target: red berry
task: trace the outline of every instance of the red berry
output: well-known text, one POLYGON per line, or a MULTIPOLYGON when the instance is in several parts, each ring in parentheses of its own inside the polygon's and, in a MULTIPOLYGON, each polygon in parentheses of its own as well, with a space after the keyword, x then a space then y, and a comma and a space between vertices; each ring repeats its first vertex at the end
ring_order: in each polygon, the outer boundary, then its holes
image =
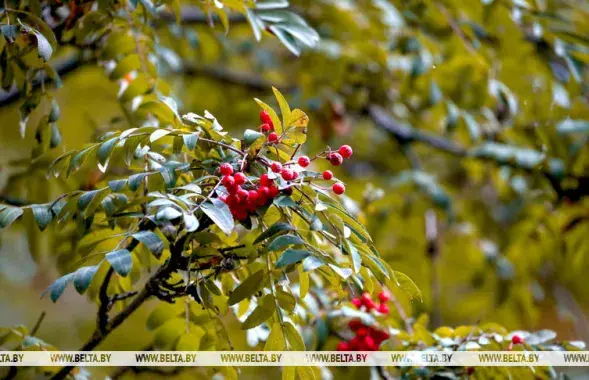
POLYGON ((266 123, 265 123, 260 126, 260 130, 264 133, 270 132, 269 131, 273 129, 271 128, 270 124, 266 123))
POLYGON ((254 190, 249 190, 248 193, 248 200, 251 202, 255 202, 257 200, 258 196, 258 192, 254 190))
POLYGON ((294 175, 293 171, 289 169, 284 169, 281 174, 283 179, 287 181, 289 181, 293 179, 294 175))
POLYGON ((371 336, 367 336, 364 338, 364 342, 368 350, 375 350, 378 348, 374 340, 371 336))
POLYGON ((234 194, 227 197, 227 202, 226 202, 230 207, 234 207, 239 205, 239 198, 238 196, 234 194))
POLYGON ((292 176, 291 180, 295 180, 299 177, 299 173, 295 171, 294 170, 292 176))
POLYGON ((225 175, 227 176, 223 177, 222 182, 223 186, 224 186, 229 189, 230 188, 231 188, 236 185, 234 177, 230 175, 225 175))
POLYGON ((283 194, 288 195, 292 195, 293 193, 293 188, 291 187, 287 187, 282 190, 283 194))
POLYGON ((269 194, 269 187, 267 186, 260 186, 258 189, 258 198, 265 197, 267 198, 269 194))
POLYGON ((270 198, 274 198, 278 195, 279 191, 278 187, 274 185, 270 185, 272 186, 269 186, 269 196, 270 198))
POLYGON ((219 199, 225 203, 227 203, 227 200, 228 196, 226 195, 223 195, 219 196, 219 199))
POLYGON ((372 297, 369 292, 365 292, 361 295, 361 299, 363 303, 366 303, 368 301, 372 301, 372 297))
POLYGON ((376 307, 376 304, 371 300, 364 302, 364 306, 366 307, 367 311, 370 311, 376 307))
POLYGON ((369 330, 367 328, 363 327, 362 327, 357 330, 357 336, 364 337, 368 335, 369 330))
POLYGON ((246 182, 247 178, 246 177, 243 173, 239 172, 233 176, 234 178, 236 186, 237 185, 242 185, 246 182))
POLYGON ((309 157, 305 156, 302 156, 298 158, 298 163, 301 167, 305 168, 306 167, 310 164, 310 160, 309 157))
POLYGON ((239 188, 237 192, 238 198, 239 196, 240 201, 244 203, 248 201, 249 195, 248 191, 245 190, 241 188, 239 188))
POLYGON ((350 350, 350 346, 348 342, 344 341, 342 341, 338 343, 337 348, 338 351, 346 351, 350 350))
POLYGON ((390 311, 388 306, 386 304, 382 303, 378 305, 377 310, 380 313, 385 314, 389 314, 390 311))
POLYGON ((327 170, 322 173, 323 180, 331 180, 333 177, 333 173, 329 170, 327 170))
POLYGON ((353 301, 352 302, 356 308, 360 308, 361 307, 363 303, 361 299, 359 298, 355 298, 351 300, 353 301))
POLYGON ((260 121, 263 123, 268 124, 273 130, 273 123, 269 113, 265 110, 262 110, 260 113, 260 121))
POLYGON ((246 219, 248 216, 247 212, 244 210, 238 210, 237 212, 236 210, 235 217, 236 219, 241 221, 246 219))
POLYGON ((225 176, 229 176, 229 175, 233 174, 233 169, 231 165, 227 163, 222 163, 224 164, 220 165, 220 173, 225 176))
POLYGON ((348 145, 343 145, 339 148, 339 152, 343 158, 348 158, 352 156, 353 152, 352 148, 348 145))
POLYGON ((278 162, 273 162, 271 165, 271 170, 275 173, 280 173, 282 170, 282 165, 278 162))
POLYGON ((512 339, 512 343, 515 344, 522 344, 524 343, 524 339, 518 335, 513 335, 512 339))
POLYGON ((359 329, 364 326, 362 322, 361 321, 357 319, 352 319, 348 324, 349 328, 353 331, 357 331, 359 329))
POLYGON ((389 293, 383 290, 378 295, 379 300, 384 303, 385 302, 389 301, 390 297, 389 293))
POLYGON ((343 183, 339 182, 334 184, 333 183, 332 190, 333 190, 335 194, 340 195, 344 193, 345 191, 345 187, 343 183))
POLYGON ((260 184, 263 186, 269 186, 273 184, 273 180, 270 179, 268 175, 269 174, 263 174, 260 178, 260 184))
POLYGON ((274 132, 273 132, 268 135, 268 142, 273 144, 274 143, 278 142, 278 135, 274 132))
POLYGON ((337 166, 341 165, 343 161, 343 159, 342 155, 338 153, 333 152, 328 155, 328 159, 332 165, 337 166))

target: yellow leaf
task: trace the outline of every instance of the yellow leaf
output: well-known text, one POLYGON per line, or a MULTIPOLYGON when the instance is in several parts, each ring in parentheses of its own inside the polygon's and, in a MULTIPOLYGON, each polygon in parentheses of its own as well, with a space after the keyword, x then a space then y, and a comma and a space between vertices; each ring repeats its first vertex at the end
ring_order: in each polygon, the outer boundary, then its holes
POLYGON ((295 380, 296 371, 296 367, 283 367, 282 374, 282 380, 295 380))
POLYGON ((275 322, 272 327, 271 332, 268 338, 264 347, 264 351, 284 351, 286 348, 286 343, 284 339, 284 334, 282 330, 282 327, 279 322, 275 322))
POLYGON ((289 119, 287 123, 285 123, 285 126, 290 127, 302 128, 306 128, 308 124, 309 120, 308 116, 301 110, 300 109, 297 109, 293 110, 289 119))
POLYGON ((287 101, 286 100, 279 90, 274 87, 272 87, 275 96, 279 105, 281 111, 283 123, 283 124, 286 129, 290 125, 291 115, 291 111, 287 101))

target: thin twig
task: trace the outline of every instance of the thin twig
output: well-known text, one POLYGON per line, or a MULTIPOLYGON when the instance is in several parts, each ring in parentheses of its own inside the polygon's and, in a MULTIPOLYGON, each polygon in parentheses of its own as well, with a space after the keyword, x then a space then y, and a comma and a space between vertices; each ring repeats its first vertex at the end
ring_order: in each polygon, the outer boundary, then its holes
POLYGON ((40 326, 44 319, 46 315, 46 311, 42 311, 33 328, 31 329, 30 334, 32 336, 34 336, 37 332, 39 330, 40 326))

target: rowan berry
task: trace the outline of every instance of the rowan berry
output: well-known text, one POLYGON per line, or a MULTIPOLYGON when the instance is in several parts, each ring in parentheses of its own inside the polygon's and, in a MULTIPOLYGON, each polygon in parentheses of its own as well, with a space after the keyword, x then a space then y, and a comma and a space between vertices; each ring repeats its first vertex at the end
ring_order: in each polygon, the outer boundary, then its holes
POLYGON ((339 152, 343 158, 347 158, 351 157, 353 153, 353 149, 348 145, 343 145, 339 148, 339 152))
POLYGON ((345 191, 345 187, 343 183, 339 182, 337 183, 336 183, 332 186, 332 190, 333 190, 335 194, 340 195, 344 193, 345 191))
POLYGON ((220 173, 225 176, 228 176, 233 174, 233 167, 228 163, 224 163, 220 165, 220 173))

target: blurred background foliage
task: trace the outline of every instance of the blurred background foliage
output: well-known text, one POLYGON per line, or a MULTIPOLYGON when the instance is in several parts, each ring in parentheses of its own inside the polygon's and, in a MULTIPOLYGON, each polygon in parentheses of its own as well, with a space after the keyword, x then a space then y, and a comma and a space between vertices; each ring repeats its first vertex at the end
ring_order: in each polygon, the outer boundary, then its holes
MULTIPOLYGON (((423 292, 424 302, 413 301, 401 292, 397 295, 409 315, 430 314, 430 327, 493 321, 512 329, 553 329, 564 339, 589 340, 589 292, 584 280, 589 267, 589 174, 589 69, 589 3, 582 0, 422 0, 400 1, 368 0, 292 0, 290 9, 305 19, 322 37, 316 49, 286 47, 267 30, 258 44, 245 17, 235 14, 227 32, 218 18, 211 29, 205 16, 177 23, 170 17, 161 17, 152 28, 132 23, 141 33, 158 35, 154 78, 165 80, 181 112, 210 110, 225 128, 240 131, 258 124, 252 96, 273 104, 271 84, 281 89, 293 107, 303 108, 310 116, 309 152, 350 142, 356 159, 345 164, 339 176, 347 183, 346 204, 368 228, 389 266, 410 276, 423 292)), ((61 153, 80 146, 127 122, 116 95, 126 78, 110 78, 96 61, 92 48, 78 41, 57 47, 48 65, 71 64, 61 75, 62 87, 49 86, 50 97, 32 112, 24 140, 19 134, 19 108, 23 102, 9 92, 0 93, 0 193, 4 203, 49 202, 67 189, 90 189, 100 178, 100 171, 84 169, 64 182, 44 178, 49 163, 61 153), (32 164, 30 159, 39 142, 32 130, 50 109, 53 96, 60 107, 61 145, 46 149, 32 164)), ((73 250, 71 243, 56 242, 56 235, 38 233, 33 220, 26 220, 1 233, 0 269, 2 325, 21 323, 32 326, 42 310, 48 311, 39 336, 63 349, 75 349, 94 325, 94 306, 68 289, 57 305, 38 296, 71 263, 57 252, 73 250)), ((108 340, 104 348, 135 349, 151 341, 143 322, 148 310, 141 310, 108 340)), ((78 17, 91 9, 81 2, 70 9, 78 17)), ((245 337, 235 329, 235 345, 245 344, 245 337)))

